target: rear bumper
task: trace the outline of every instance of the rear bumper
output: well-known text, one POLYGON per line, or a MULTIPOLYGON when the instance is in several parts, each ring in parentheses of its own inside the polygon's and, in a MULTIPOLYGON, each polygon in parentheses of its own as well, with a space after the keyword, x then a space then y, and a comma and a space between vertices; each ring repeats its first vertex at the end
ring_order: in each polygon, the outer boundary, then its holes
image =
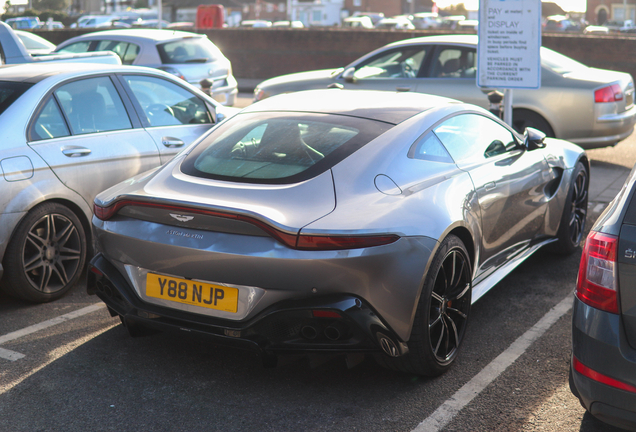
MULTIPOLYGON (((636 352, 627 342, 623 333, 619 315, 601 311, 585 304, 575 297, 572 328, 573 354, 582 364, 599 373, 629 385, 636 386, 636 352)), ((582 404, 592 415, 609 424, 636 431, 636 393, 619 389, 590 378, 578 372, 571 366, 571 390, 580 399, 582 404)))
POLYGON ((329 353, 379 352, 388 349, 393 357, 408 353, 408 347, 383 323, 375 312, 362 299, 349 295, 334 295, 302 300, 287 300, 274 304, 253 318, 243 321, 231 321, 172 309, 148 303, 139 298, 124 276, 103 255, 97 254, 88 266, 87 289, 89 294, 96 294, 108 307, 112 316, 120 316, 128 328, 139 326, 165 331, 183 331, 210 336, 218 343, 256 351, 262 354, 329 353), (313 310, 336 312, 341 318, 313 316, 313 310))

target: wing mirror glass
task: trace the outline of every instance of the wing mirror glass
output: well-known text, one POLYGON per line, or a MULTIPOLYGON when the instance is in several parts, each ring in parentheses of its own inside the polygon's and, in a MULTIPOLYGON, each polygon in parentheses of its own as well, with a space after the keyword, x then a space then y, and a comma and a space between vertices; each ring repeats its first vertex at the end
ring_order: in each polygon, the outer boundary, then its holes
POLYGON ((351 83, 355 82, 355 68, 353 67, 349 67, 351 68, 348 68, 343 72, 342 77, 345 81, 351 83))
POLYGON ((539 130, 534 128, 529 127, 524 130, 524 144, 528 151, 534 150, 540 148, 544 148, 546 145, 545 141, 546 134, 539 130))

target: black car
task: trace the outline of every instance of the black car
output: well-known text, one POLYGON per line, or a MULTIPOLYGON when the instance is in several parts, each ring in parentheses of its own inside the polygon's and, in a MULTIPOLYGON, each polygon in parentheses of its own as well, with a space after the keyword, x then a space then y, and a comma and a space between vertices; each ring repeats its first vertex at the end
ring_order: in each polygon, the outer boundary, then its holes
POLYGON ((596 222, 587 238, 580 265, 574 302, 572 331, 573 345, 570 372, 570 388, 586 410, 599 419, 612 425, 636 431, 636 195, 636 167, 631 173, 621 191, 596 222))

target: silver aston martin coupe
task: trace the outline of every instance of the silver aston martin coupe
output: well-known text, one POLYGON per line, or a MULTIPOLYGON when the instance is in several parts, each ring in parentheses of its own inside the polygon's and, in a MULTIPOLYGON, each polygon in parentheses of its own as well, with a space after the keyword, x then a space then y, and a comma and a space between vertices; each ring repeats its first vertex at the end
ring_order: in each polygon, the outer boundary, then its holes
POLYGON ((329 89, 280 95, 252 105, 205 135, 164 166, 108 189, 95 199, 93 225, 97 253, 90 265, 87 289, 101 298, 133 335, 159 329, 184 330, 212 335, 217 341, 258 350, 268 364, 285 353, 374 353, 382 366, 423 375, 440 375, 453 363, 463 339, 471 305, 538 248, 545 246, 558 253, 571 253, 579 246, 586 219, 589 161, 582 148, 528 128, 523 137, 482 108, 445 98, 421 94, 329 89))

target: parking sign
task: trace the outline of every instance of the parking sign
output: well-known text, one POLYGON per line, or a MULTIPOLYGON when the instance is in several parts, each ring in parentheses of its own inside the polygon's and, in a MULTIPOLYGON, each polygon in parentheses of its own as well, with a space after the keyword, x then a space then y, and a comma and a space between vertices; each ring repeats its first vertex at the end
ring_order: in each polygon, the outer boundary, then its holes
POLYGON ((479 13, 478 73, 477 86, 484 87, 509 89, 518 88, 531 88, 536 89, 540 87, 541 74, 540 57, 541 35, 541 0, 480 0, 479 13))

